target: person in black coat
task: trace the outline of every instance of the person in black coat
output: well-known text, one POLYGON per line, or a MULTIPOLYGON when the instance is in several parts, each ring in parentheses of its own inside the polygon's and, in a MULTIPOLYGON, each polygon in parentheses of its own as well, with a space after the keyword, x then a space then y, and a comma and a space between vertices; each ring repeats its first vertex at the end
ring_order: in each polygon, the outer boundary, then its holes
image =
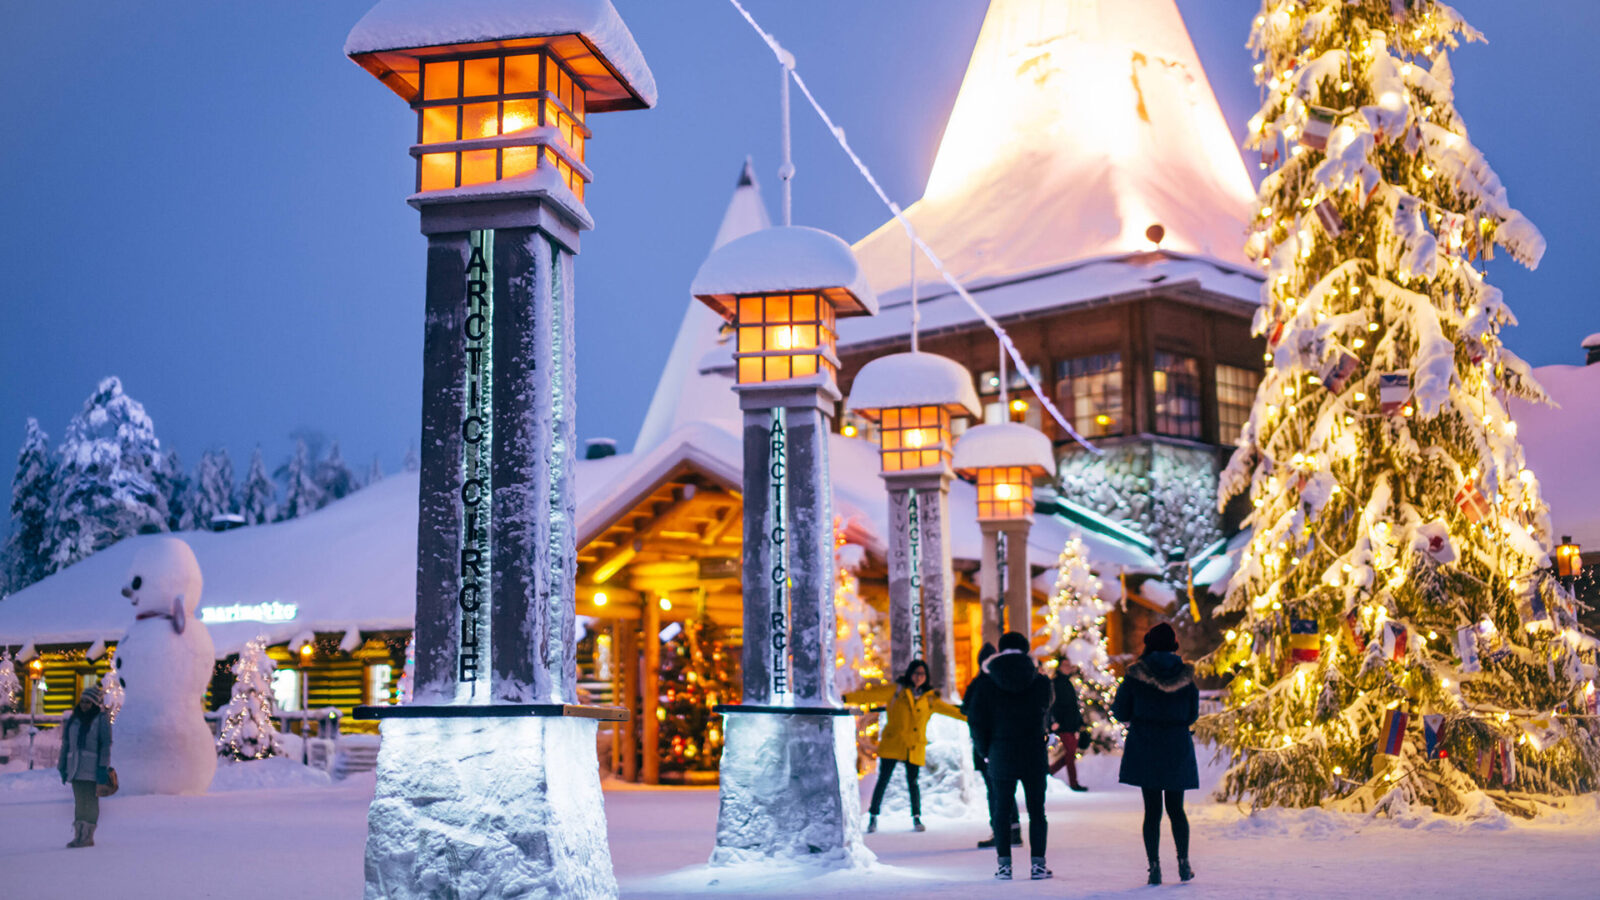
MULTIPOLYGON (((1009 834, 1012 818, 1004 798, 1014 797, 1018 782, 1022 784, 1029 817, 1030 877, 1036 880, 1053 877, 1045 862, 1047 832, 1044 805, 1047 760, 1046 732, 1052 697, 1049 679, 1040 674, 1029 655, 1029 639, 1019 632, 1007 632, 1000 640, 999 651, 981 666, 987 676, 975 685, 969 724, 978 754, 983 758, 992 781, 991 818, 995 835, 1009 834)), ((998 860, 996 879, 1011 880, 1012 873, 1010 840, 996 841, 998 860)))
POLYGON ((1188 858, 1189 828, 1183 805, 1183 791, 1198 788, 1198 768, 1190 728, 1198 717, 1198 691, 1191 666, 1177 656, 1178 644, 1172 626, 1162 622, 1149 630, 1144 637, 1144 654, 1130 666, 1113 702, 1112 715, 1129 726, 1118 781, 1142 788, 1144 804, 1143 837, 1148 860, 1150 884, 1161 884, 1158 851, 1163 799, 1177 851, 1180 880, 1187 882, 1194 877, 1188 858))
MULTIPOLYGON (((988 678, 980 667, 997 652, 993 644, 985 642, 978 652, 977 661, 980 669, 963 691, 961 708, 964 715, 969 717, 969 735, 971 731, 972 702, 979 682, 988 678)), ((984 778, 988 806, 992 809, 995 800, 994 786, 983 757, 977 751, 977 739, 973 738, 973 762, 975 770, 984 778)), ((1010 840, 1013 845, 1020 845, 1022 841, 1019 815, 1014 793, 1003 799, 1009 810, 1009 820, 1012 824, 1010 840)), ((991 815, 991 837, 978 842, 977 847, 981 849, 994 847, 999 839, 999 832, 991 815)))
POLYGON ((1050 774, 1054 774, 1064 766, 1067 770, 1069 785, 1073 791, 1084 792, 1088 789, 1079 783, 1076 761, 1079 744, 1078 734, 1085 726, 1077 694, 1070 678, 1078 669, 1063 657, 1057 659, 1057 666, 1052 682, 1054 697, 1051 710, 1052 728, 1061 740, 1064 754, 1060 761, 1050 767, 1050 774))

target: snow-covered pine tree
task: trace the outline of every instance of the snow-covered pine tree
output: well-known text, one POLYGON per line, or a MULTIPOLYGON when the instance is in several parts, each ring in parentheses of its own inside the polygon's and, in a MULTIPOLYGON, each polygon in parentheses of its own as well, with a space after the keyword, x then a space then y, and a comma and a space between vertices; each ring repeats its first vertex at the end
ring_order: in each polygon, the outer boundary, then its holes
POLYGON ((49 514, 50 571, 58 571, 126 537, 148 531, 167 531, 167 503, 158 484, 164 461, 153 423, 140 403, 124 393, 120 380, 114 376, 103 379, 72 421, 58 450, 57 484, 49 514))
POLYGON ((863 562, 864 549, 847 541, 842 524, 836 518, 834 527, 836 642, 835 686, 839 694, 855 690, 869 683, 881 683, 885 677, 882 648, 885 644, 880 615, 859 594, 859 580, 855 573, 863 562))
POLYGON ((405 472, 416 472, 420 471, 420 459, 414 445, 408 447, 402 461, 402 470, 405 472))
POLYGON ((276 486, 265 469, 262 453, 258 445, 253 452, 245 480, 240 488, 238 508, 247 525, 259 525, 274 521, 276 517, 276 486))
POLYGON ((284 500, 278 511, 277 521, 286 521, 301 517, 320 508, 323 504, 323 494, 313 478, 314 466, 304 439, 297 439, 295 455, 282 470, 285 480, 284 500))
POLYGON ((189 508, 185 510, 185 530, 194 529, 209 530, 215 517, 234 513, 233 486, 233 474, 231 460, 225 450, 205 452, 197 465, 190 497, 189 508))
POLYGON ((22 687, 21 682, 16 672, 14 659, 8 654, 0 652, 0 712, 7 712, 19 709, 22 687))
POLYGON ((258 637, 246 643, 233 669, 235 679, 229 703, 222 709, 217 749, 219 755, 238 760, 263 759, 283 752, 279 735, 271 719, 274 705, 270 676, 276 665, 267 655, 265 638, 258 637))
POLYGON ((1119 681, 1112 669, 1104 635, 1104 622, 1113 605, 1101 596, 1102 582, 1092 573, 1081 534, 1074 534, 1069 539, 1058 559, 1058 579, 1049 601, 1042 632, 1046 639, 1045 648, 1048 653, 1061 656, 1079 669, 1072 678, 1091 736, 1090 744, 1082 749, 1106 752, 1121 746, 1125 729, 1111 718, 1110 709, 1119 681))
POLYGON ((363 487, 367 487, 375 484, 384 478, 384 471, 380 455, 375 453, 366 476, 361 485, 363 487))
POLYGON ((1252 532, 1223 609, 1243 619, 1202 666, 1229 678, 1224 712, 1203 719, 1198 730, 1232 757, 1218 795, 1251 798, 1254 804, 1393 810, 1414 802, 1448 813, 1483 807, 1485 793, 1504 809, 1531 815, 1534 798, 1596 789, 1600 765, 1596 719, 1566 714, 1596 670, 1581 658, 1596 642, 1578 629, 1570 599, 1547 570, 1551 533, 1537 477, 1525 467, 1507 398, 1545 399, 1526 364, 1501 345, 1500 330, 1516 321, 1501 294, 1474 265, 1500 247, 1525 266, 1536 266, 1546 245, 1535 227, 1510 205, 1499 180, 1470 140, 1455 104, 1447 50, 1480 37, 1452 8, 1432 0, 1265 0, 1251 35, 1265 97, 1248 139, 1271 162, 1281 136, 1288 153, 1260 186, 1257 228, 1248 248, 1266 267, 1256 331, 1268 339, 1270 363, 1236 451, 1221 480, 1221 500, 1249 490, 1252 532))
POLYGON ((353 493, 360 486, 354 473, 342 458, 339 441, 335 440, 331 443, 329 455, 314 466, 314 480, 321 493, 321 497, 318 508, 353 493))
POLYGON ((173 531, 181 530, 189 519, 188 506, 191 501, 192 480, 185 471, 178 453, 175 449, 169 449, 164 457, 161 466, 155 476, 158 489, 166 500, 167 506, 167 530, 173 531))
POLYGON ((24 440, 19 452, 12 488, 10 508, 13 524, 3 559, 6 565, 3 582, 5 592, 15 592, 39 580, 50 572, 49 522, 48 513, 55 482, 55 467, 50 454, 47 436, 35 419, 29 418, 26 423, 24 440))

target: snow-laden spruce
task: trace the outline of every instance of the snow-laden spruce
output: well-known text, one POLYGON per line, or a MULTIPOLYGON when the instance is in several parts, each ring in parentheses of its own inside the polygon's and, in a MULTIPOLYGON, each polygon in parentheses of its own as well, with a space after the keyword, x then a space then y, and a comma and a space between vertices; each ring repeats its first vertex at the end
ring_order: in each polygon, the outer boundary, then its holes
POLYGON ((1228 679, 1225 712, 1202 720, 1198 732, 1218 742, 1234 762, 1218 793, 1266 805, 1330 804, 1362 811, 1421 803, 1450 814, 1481 806, 1484 792, 1504 809, 1531 815, 1541 797, 1596 789, 1600 760, 1591 696, 1596 642, 1578 627, 1573 600, 1548 572, 1551 531, 1537 476, 1528 469, 1505 405, 1510 398, 1544 399, 1525 364, 1501 344, 1500 330, 1516 322, 1499 290, 1473 265, 1500 248, 1528 267, 1537 265, 1545 246, 1470 140, 1455 105, 1447 50, 1480 38, 1451 7, 1429 0, 1265 0, 1250 37, 1265 98, 1247 141, 1279 168, 1263 179, 1249 252, 1266 268, 1255 332, 1268 340, 1270 363, 1237 449, 1222 478, 1220 501, 1248 491, 1253 532, 1223 610, 1241 620, 1204 666, 1228 679))
POLYGON ((1104 634, 1105 619, 1113 605, 1102 596, 1103 585, 1090 569, 1087 552, 1080 534, 1073 534, 1060 555, 1055 589, 1050 597, 1042 632, 1046 640, 1044 648, 1049 654, 1059 654, 1079 669, 1072 679, 1091 733, 1090 749, 1106 751, 1121 747, 1126 729, 1112 720, 1109 709, 1120 679, 1112 671, 1104 634))
POLYGON ((247 525, 259 525, 275 521, 277 516, 276 497, 276 486, 267 473, 260 448, 256 447, 252 454, 248 471, 239 492, 238 510, 247 525))
POLYGON ((50 455, 48 436, 31 416, 26 422, 24 439, 20 449, 12 487, 10 510, 13 526, 2 557, 6 569, 0 573, 0 596, 18 591, 50 574, 50 523, 48 512, 55 481, 55 467, 50 455))
POLYGON ((271 687, 271 674, 276 664, 267 656, 265 639, 258 637, 246 643, 232 669, 236 677, 229 702, 223 709, 217 748, 218 755, 240 760, 262 759, 283 753, 279 735, 272 721, 274 697, 271 687))
POLYGON ((231 459, 225 450, 205 452, 199 461, 191 484, 191 491, 185 508, 182 530, 209 530, 217 517, 234 513, 234 477, 231 459))

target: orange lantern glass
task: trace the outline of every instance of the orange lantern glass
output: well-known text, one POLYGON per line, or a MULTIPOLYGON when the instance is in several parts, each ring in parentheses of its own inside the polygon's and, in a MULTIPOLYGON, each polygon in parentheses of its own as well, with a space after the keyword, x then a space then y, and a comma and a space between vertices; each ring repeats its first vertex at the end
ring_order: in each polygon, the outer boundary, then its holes
POLYGON ((835 315, 834 304, 817 293, 780 293, 737 297, 734 323, 737 337, 735 357, 738 384, 752 384, 808 377, 823 371, 831 382, 837 373, 835 315))
POLYGON ((1036 429, 1017 423, 998 423, 973 426, 962 435, 954 453, 954 467, 961 476, 975 480, 978 492, 978 518, 980 522, 1011 521, 1031 518, 1034 510, 1034 481, 1054 470, 1054 450, 1049 438, 1036 429))
POLYGON ((880 410, 880 449, 883 472, 897 472, 938 466, 942 467, 949 462, 952 450, 950 410, 944 406, 915 406, 880 410))
POLYGON ((952 416, 977 416, 980 409, 970 373, 955 361, 939 355, 916 351, 886 355, 869 361, 856 374, 846 410, 878 424, 882 472, 886 474, 932 469, 948 472, 953 449, 952 416))
POLYGON ((985 467, 977 471, 978 507, 978 520, 983 521, 1003 520, 1025 518, 1033 513, 1033 492, 1034 472, 1026 467, 1012 466, 1008 467, 985 467))
POLYGON ((1563 536, 1563 543, 1556 548, 1556 564, 1558 577, 1575 578, 1581 574, 1582 569, 1581 550, 1580 546, 1573 542, 1571 536, 1563 536))

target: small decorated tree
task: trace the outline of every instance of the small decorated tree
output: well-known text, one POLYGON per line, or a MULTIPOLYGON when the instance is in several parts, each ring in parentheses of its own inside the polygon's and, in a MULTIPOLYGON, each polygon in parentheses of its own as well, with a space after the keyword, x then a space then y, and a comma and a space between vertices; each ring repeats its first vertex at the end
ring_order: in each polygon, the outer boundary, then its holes
POLYGON ((271 718, 274 702, 271 686, 271 673, 276 665, 267 655, 264 638, 258 637, 245 645, 233 670, 236 677, 229 703, 222 709, 222 723, 217 745, 219 755, 239 760, 261 759, 282 753, 281 741, 271 718))
POLYGON ((864 551, 859 545, 847 543, 841 523, 835 519, 835 583, 836 651, 835 684, 840 694, 855 690, 867 683, 882 681, 885 676, 882 648, 885 643, 882 632, 882 616, 859 595, 859 580, 855 573, 861 564, 864 551))
POLYGON ((20 701, 22 685, 15 669, 14 660, 8 654, 0 654, 0 712, 10 712, 16 710, 20 701))
POLYGON ((121 680, 117 673, 115 654, 114 649, 108 663, 108 668, 100 680, 100 686, 102 690, 102 706, 110 721, 114 724, 125 699, 126 692, 121 680))
POLYGON ((662 648, 660 672, 662 723, 659 733, 659 748, 663 772, 715 771, 720 759, 723 742, 720 720, 712 711, 712 707, 725 703, 737 703, 740 690, 735 656, 726 645, 724 632, 708 617, 692 620, 662 648))
POLYGON ((1119 680, 1112 670, 1104 636, 1104 622, 1113 605, 1101 596, 1102 582, 1091 571, 1081 535, 1073 534, 1059 557, 1057 582, 1050 600, 1042 633, 1046 638, 1046 651, 1060 656, 1078 669, 1071 677, 1091 733, 1090 743, 1084 750, 1110 751, 1121 745, 1125 730, 1110 717, 1110 708, 1119 680))

